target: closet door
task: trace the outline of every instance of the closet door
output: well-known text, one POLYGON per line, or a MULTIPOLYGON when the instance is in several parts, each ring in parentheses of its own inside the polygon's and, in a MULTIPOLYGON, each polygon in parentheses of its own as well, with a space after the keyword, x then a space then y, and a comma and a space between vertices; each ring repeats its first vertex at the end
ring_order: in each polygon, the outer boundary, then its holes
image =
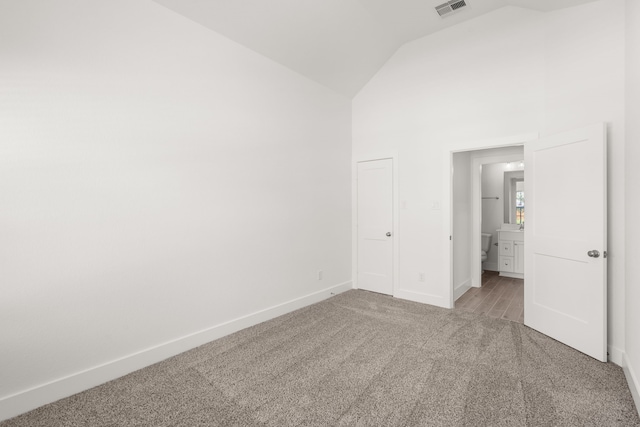
POLYGON ((357 251, 358 269, 357 284, 358 288, 390 295, 393 293, 393 159, 384 159, 380 160, 358 162, 357 189, 357 251))

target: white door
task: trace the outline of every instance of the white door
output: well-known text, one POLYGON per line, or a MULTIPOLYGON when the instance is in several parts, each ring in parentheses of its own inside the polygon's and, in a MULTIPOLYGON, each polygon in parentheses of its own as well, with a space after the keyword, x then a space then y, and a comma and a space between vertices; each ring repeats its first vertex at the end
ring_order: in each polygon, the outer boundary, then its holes
POLYGON ((358 288, 381 293, 392 295, 393 291, 393 238, 392 234, 393 218, 393 168, 392 159, 358 162, 357 183, 357 284, 358 288))
POLYGON ((525 145, 525 202, 527 206, 525 216, 525 324, 592 357, 602 361, 607 361, 606 292, 606 264, 605 253, 607 249, 606 222, 606 128, 604 123, 545 138, 525 145))

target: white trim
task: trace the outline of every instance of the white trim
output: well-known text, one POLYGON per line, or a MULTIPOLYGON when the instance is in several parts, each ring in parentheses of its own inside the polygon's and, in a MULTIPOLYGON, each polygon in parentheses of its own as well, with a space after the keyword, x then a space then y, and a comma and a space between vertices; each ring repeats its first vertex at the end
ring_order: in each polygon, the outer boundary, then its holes
POLYGON ((625 375, 629 388, 636 406, 636 410, 640 413, 640 383, 639 378, 630 365, 626 353, 623 353, 622 356, 623 364, 622 362, 623 371, 625 375))
POLYGON ((504 137, 479 140, 472 140, 464 142, 459 142, 448 145, 445 150, 452 153, 461 152, 508 147, 516 145, 521 145, 526 142, 539 139, 539 132, 533 132, 524 134, 514 135, 504 137))
POLYGON ((454 301, 458 299, 459 298, 471 288, 471 279, 467 279, 462 283, 456 286, 454 290, 454 301))
POLYGON ((442 192, 443 196, 442 208, 443 228, 442 226, 443 234, 442 239, 448 245, 448 250, 444 250, 444 257, 443 261, 445 270, 444 281, 448 289, 448 300, 442 301, 446 303, 441 307, 452 309, 455 303, 453 286, 453 246, 452 242, 453 228, 453 211, 452 207, 453 199, 453 154, 455 150, 451 149, 445 149, 444 153, 443 166, 444 175, 442 192))
POLYGON ((238 331, 296 310, 321 301, 353 288, 352 282, 348 281, 299 298, 294 299, 220 324, 111 361, 35 387, 4 397, 0 401, 0 421, 17 416, 41 406, 72 395, 104 383, 199 346, 238 331))
POLYGON ((358 289, 358 237, 357 207, 358 203, 357 186, 357 179, 358 163, 379 160, 392 159, 392 177, 393 181, 392 185, 393 199, 393 228, 392 232, 393 238, 393 274, 392 295, 397 296, 396 291, 399 281, 399 203, 398 176, 399 164, 397 151, 390 151, 382 153, 376 153, 376 155, 364 155, 353 159, 352 166, 352 274, 353 288, 358 289))
POLYGON ((616 347, 610 346, 609 345, 607 349, 608 355, 608 361, 622 367, 624 363, 624 352, 620 349, 616 347))
POLYGON ((453 308, 454 304, 453 279, 452 244, 450 238, 453 232, 452 227, 453 222, 452 213, 452 182, 453 154, 459 152, 498 148, 524 144, 524 143, 538 139, 538 133, 529 133, 525 134, 487 140, 470 141, 461 143, 451 144, 445 147, 443 153, 443 201, 442 205, 443 211, 443 233, 442 237, 443 241, 448 241, 449 249, 444 251, 444 283, 448 285, 449 294, 448 301, 441 301, 447 303, 439 306, 447 308, 453 308))
POLYGON ((400 289, 397 289, 394 293, 394 297, 401 299, 442 307, 443 307, 444 300, 443 296, 400 289))

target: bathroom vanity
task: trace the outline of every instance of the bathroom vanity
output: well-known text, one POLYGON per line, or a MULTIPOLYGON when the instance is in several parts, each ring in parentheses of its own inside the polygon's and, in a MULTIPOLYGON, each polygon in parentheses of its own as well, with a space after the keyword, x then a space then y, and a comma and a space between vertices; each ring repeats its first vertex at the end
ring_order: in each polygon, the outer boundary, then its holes
POLYGON ((524 230, 498 230, 499 266, 499 275, 508 277, 524 279, 524 230))

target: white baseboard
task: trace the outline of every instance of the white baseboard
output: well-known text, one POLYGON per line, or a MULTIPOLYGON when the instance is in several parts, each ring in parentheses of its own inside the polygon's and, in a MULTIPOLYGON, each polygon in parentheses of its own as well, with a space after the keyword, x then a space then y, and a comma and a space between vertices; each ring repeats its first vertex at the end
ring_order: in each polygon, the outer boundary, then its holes
POLYGON ((640 414, 640 379, 634 369, 630 365, 626 353, 623 353, 623 361, 622 365, 625 376, 634 401, 635 403, 636 409, 640 414))
POLYGON ((455 301, 461 296, 468 291, 471 287, 471 279, 468 279, 454 288, 454 301, 455 301))
POLYGON ((617 365, 622 367, 624 363, 624 352, 620 349, 616 347, 610 346, 609 345, 607 349, 608 353, 608 361, 609 361, 617 365))
POLYGON ((246 328, 318 302, 353 288, 350 281, 329 288, 264 309, 176 339, 71 375, 4 397, 0 399, 0 421, 8 419, 42 406, 91 388, 217 339, 246 328))
POLYGON ((449 302, 439 295, 435 295, 405 290, 399 289, 394 291, 394 297, 411 301, 427 304, 433 305, 446 308, 450 308, 448 306, 449 302))

